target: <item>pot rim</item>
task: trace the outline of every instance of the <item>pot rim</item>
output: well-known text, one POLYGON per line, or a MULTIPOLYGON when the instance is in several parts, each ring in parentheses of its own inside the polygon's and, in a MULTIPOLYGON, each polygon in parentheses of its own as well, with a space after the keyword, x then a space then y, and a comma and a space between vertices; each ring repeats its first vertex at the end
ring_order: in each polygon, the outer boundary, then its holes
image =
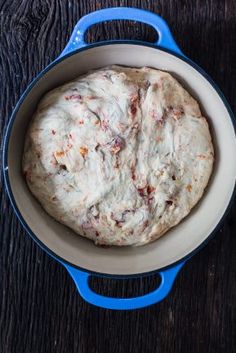
POLYGON ((222 101, 227 111, 233 126, 236 135, 236 120, 232 111, 224 95, 209 75, 200 67, 197 64, 187 57, 174 52, 168 49, 160 47, 154 44, 141 41, 127 40, 111 40, 109 41, 103 41, 92 44, 88 44, 84 47, 77 49, 57 58, 38 74, 28 86, 19 99, 12 113, 6 129, 3 145, 2 160, 3 158, 3 173, 6 190, 13 208, 22 226, 35 242, 48 254, 55 259, 63 264, 66 264, 80 270, 96 276, 119 278, 128 278, 146 276, 151 275, 175 266, 186 261, 193 256, 205 246, 213 237, 219 229, 229 212, 229 211, 233 204, 234 198, 236 194, 236 185, 235 185, 230 199, 224 213, 214 229, 201 244, 188 254, 179 260, 170 264, 167 266, 143 273, 119 275, 117 274, 95 272, 76 265, 58 255, 44 244, 31 229, 25 221, 15 201, 12 191, 8 173, 8 147, 12 128, 18 112, 21 106, 28 94, 31 90, 43 76, 46 73, 59 63, 71 56, 96 47, 119 44, 136 45, 157 49, 172 55, 192 66, 193 68, 209 82, 222 101))

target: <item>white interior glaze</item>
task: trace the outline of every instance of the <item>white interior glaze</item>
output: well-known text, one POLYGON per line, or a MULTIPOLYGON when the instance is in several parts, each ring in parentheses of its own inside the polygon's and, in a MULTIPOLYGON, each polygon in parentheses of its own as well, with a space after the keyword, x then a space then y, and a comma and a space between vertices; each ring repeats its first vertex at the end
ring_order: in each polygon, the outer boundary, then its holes
POLYGON ((156 49, 140 45, 122 44, 95 47, 71 56, 59 63, 44 75, 33 88, 24 101, 19 110, 10 136, 8 156, 9 176, 12 190, 17 206, 26 222, 38 238, 42 242, 56 254, 73 264, 91 271, 109 274, 127 275, 152 271, 169 265, 181 259, 200 245, 214 229, 226 210, 234 188, 236 171, 236 161, 235 157, 236 145, 235 135, 232 123, 227 110, 218 94, 209 82, 190 65, 170 54, 156 49), (97 247, 90 241, 76 235, 69 229, 56 222, 46 214, 30 193, 21 174, 21 161, 25 131, 37 103, 43 93, 92 69, 112 64, 117 64, 129 66, 148 66, 169 71, 184 85, 200 103, 202 111, 208 118, 213 136, 216 155, 216 162, 210 184, 202 200, 186 219, 157 241, 146 246, 135 248, 112 248, 106 249, 97 247))

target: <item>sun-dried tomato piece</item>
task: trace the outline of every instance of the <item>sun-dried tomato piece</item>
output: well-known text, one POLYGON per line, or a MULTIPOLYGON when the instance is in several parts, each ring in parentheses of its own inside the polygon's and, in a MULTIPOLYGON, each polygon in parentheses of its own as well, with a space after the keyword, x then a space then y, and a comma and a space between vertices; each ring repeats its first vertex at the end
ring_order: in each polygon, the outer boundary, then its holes
POLYGON ((80 154, 83 156, 81 157, 85 157, 88 153, 88 148, 86 147, 82 147, 84 146, 80 147, 79 152, 80 150, 80 154))
POLYGON ((68 100, 66 101, 71 100, 80 101, 82 98, 82 96, 78 94, 71 94, 73 95, 65 96, 65 100, 68 100))
POLYGON ((56 151, 55 154, 56 157, 63 157, 65 154, 65 152, 63 151, 56 151))
POLYGON ((192 190, 192 185, 190 184, 189 183, 186 187, 186 188, 188 191, 189 192, 193 191, 192 190))
POLYGON ((147 193, 148 195, 152 193, 154 190, 155 192, 155 187, 151 186, 152 185, 148 185, 147 188, 147 193))
POLYGON ((117 136, 115 137, 114 137, 112 141, 109 143, 110 149, 112 153, 117 154, 124 146, 124 141, 121 137, 117 136))

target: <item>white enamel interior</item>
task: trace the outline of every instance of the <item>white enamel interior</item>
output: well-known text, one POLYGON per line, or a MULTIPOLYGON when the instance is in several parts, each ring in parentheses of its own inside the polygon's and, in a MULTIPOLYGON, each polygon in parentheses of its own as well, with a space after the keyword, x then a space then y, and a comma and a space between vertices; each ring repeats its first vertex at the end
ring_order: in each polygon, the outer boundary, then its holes
POLYGON ((160 50, 140 45, 124 44, 114 44, 95 47, 73 55, 67 58, 55 66, 44 75, 32 89, 23 102, 17 114, 12 130, 9 142, 8 161, 10 183, 17 206, 26 222, 38 239, 57 255, 73 264, 91 271, 109 274, 125 275, 149 272, 169 265, 179 260, 194 250, 206 239, 216 226, 226 210, 234 188, 236 171, 236 143, 234 129, 227 110, 218 94, 209 82, 190 65, 174 56, 160 50), (21 174, 21 161, 25 131, 40 98, 45 92, 86 72, 91 69, 103 67, 112 64, 119 64, 134 67, 148 66, 169 71, 185 86, 200 103, 202 110, 209 120, 214 141, 216 156, 214 171, 210 184, 202 200, 187 218, 161 238, 155 242, 142 247, 132 248, 110 248, 106 249, 95 246, 92 242, 77 235, 68 228, 58 223, 48 216, 30 193, 21 174))

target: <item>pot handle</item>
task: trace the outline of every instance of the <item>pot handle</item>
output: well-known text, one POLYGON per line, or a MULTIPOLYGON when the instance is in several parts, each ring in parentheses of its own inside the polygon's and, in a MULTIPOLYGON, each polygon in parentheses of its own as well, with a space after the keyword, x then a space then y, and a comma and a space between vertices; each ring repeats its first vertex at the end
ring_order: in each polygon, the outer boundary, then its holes
POLYGON ((61 57, 68 53, 80 48, 88 45, 85 41, 85 34, 88 29, 95 24, 102 22, 114 20, 131 20, 141 22, 147 24, 151 26, 155 29, 158 34, 158 40, 154 44, 161 47, 172 50, 174 52, 183 55, 180 49, 176 43, 165 20, 158 15, 149 11, 144 10, 136 8, 126 7, 115 7, 111 8, 107 8, 90 13, 86 15, 79 20, 75 26, 69 41, 60 56, 61 57))
POLYGON ((171 289, 175 279, 178 273, 184 264, 184 262, 182 262, 164 271, 160 271, 159 274, 161 278, 161 283, 158 288, 153 291, 149 293, 139 297, 129 298, 120 298, 108 297, 95 293, 89 286, 89 277, 92 275, 65 264, 64 265, 73 279, 80 294, 85 301, 96 306, 108 309, 119 310, 127 310, 143 308, 159 302, 167 296, 171 289))

